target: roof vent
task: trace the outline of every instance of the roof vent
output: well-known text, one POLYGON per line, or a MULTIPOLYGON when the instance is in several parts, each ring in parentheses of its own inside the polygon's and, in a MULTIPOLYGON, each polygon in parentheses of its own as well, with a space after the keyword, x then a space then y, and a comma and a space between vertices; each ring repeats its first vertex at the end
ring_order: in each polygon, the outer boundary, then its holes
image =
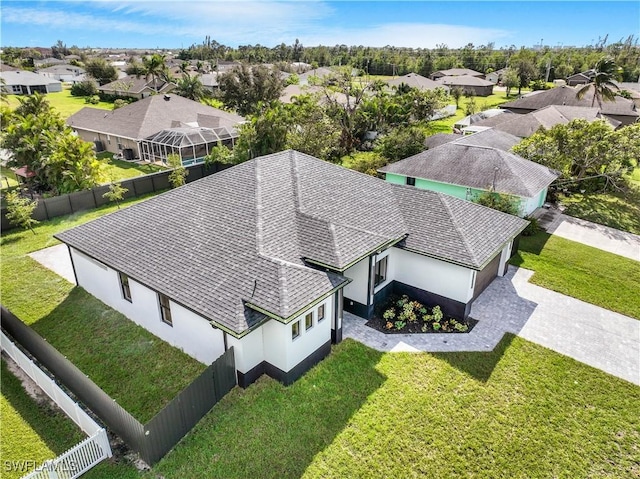
POLYGON ((164 100, 166 101, 170 101, 171 97, 169 95, 165 94, 164 96, 164 100))

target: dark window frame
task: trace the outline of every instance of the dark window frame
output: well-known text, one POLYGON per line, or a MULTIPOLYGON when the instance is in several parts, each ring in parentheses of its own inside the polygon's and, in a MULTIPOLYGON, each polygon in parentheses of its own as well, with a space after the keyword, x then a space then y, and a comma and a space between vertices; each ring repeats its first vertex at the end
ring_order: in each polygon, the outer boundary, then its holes
POLYGON ((170 301, 169 297, 161 293, 158 293, 159 304, 161 317, 162 322, 171 326, 173 326, 171 310, 170 305, 170 301))
POLYGON ((319 305, 318 310, 317 322, 319 323, 326 318, 326 309, 324 304, 320 304, 322 305, 319 305))
POLYGON ((132 299, 130 286, 129 281, 129 277, 120 271, 118 274, 122 293, 124 299, 132 304, 132 299))
POLYGON ((406 177, 406 185, 413 186, 415 186, 416 178, 414 177, 406 177))
POLYGON ((305 331, 307 331, 314 327, 313 315, 313 312, 311 311, 305 315, 305 331))
POLYGON ((388 266, 388 255, 375 262, 374 273, 374 288, 385 282, 387 278, 388 266))
POLYGON ((291 336, 292 340, 294 340, 300 337, 300 322, 299 320, 292 323, 291 330, 291 336))

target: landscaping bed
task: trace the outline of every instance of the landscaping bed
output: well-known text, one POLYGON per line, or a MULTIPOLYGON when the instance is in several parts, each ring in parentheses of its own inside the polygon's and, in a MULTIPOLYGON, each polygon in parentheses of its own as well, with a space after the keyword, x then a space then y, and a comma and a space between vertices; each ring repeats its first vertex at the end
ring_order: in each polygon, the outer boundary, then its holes
POLYGON ((373 318, 365 324, 370 327, 386 334, 443 333, 465 333, 471 331, 477 322, 473 318, 459 319, 444 315, 440 306, 428 307, 406 295, 394 295, 381 307, 376 312, 373 318))

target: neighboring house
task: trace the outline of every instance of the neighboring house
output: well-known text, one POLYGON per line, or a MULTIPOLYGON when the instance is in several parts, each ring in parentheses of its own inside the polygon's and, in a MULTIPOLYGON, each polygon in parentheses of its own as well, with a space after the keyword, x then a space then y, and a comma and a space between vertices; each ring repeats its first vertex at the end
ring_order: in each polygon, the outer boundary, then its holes
POLYGON ((62 64, 43 68, 38 70, 37 73, 62 82, 67 82, 74 83, 84 81, 86 78, 84 69, 80 67, 68 64, 62 64))
POLYGON ((456 130, 461 131, 468 127, 472 125, 478 124, 483 120, 504 114, 506 110, 498 109, 488 109, 481 112, 471 115, 469 115, 456 122, 453 127, 454 131, 456 130))
POLYGON ((454 76, 469 76, 481 78, 484 78, 484 74, 470 69, 462 68, 451 68, 453 69, 441 70, 432 73, 429 77, 433 80, 437 80, 443 77, 454 76))
POLYGON ((99 91, 106 94, 139 99, 145 98, 155 94, 162 94, 171 92, 176 86, 173 82, 168 82, 158 78, 154 80, 150 78, 131 76, 125 76, 125 77, 98 87, 99 91))
POLYGON ((347 105, 347 97, 344 93, 327 90, 321 86, 305 85, 297 85, 293 84, 285 87, 279 99, 282 103, 289 104, 293 103, 295 98, 301 95, 311 95, 317 98, 319 103, 323 104, 327 102, 326 94, 328 93, 332 99, 341 105, 347 105))
POLYGON ((200 75, 199 78, 204 88, 212 93, 217 91, 219 87, 218 76, 219 74, 216 72, 213 72, 200 75))
POLYGON ((624 90, 631 94, 631 100, 633 101, 637 108, 640 108, 640 81, 638 82, 615 82, 621 91, 624 90))
POLYGON ((436 80, 440 83, 449 87, 460 87, 465 93, 477 96, 490 96, 493 92, 494 84, 491 82, 478 77, 466 75, 460 76, 448 76, 440 77, 436 80))
POLYGON ((67 123, 83 140, 96 143, 98 150, 104 150, 123 155, 126 159, 141 158, 146 161, 166 161, 168 153, 180 154, 185 164, 201 163, 211 147, 219 140, 226 144, 238 137, 237 126, 245 121, 244 118, 179 96, 169 95, 153 95, 112 111, 108 111, 86 107, 68 118, 67 123))
POLYGON ((46 76, 31 72, 22 70, 15 71, 4 71, 0 72, 0 77, 3 81, 1 87, 3 91, 9 94, 24 95, 29 95, 37 92, 43 94, 62 91, 62 82, 52 79, 46 76))
POLYGON ((472 302, 496 276, 504 274, 514 240, 528 223, 524 220, 442 194, 391 184, 291 150, 249 161, 56 235, 68 245, 78 285, 149 331, 207 365, 233 346, 239 385, 246 386, 265 373, 289 385, 330 352, 332 343, 341 342, 343 309, 370 318, 374 308, 393 293, 408 293, 418 300, 441 305, 446 314, 467 315, 472 302))
POLYGON ((311 70, 304 72, 306 73, 299 74, 299 85, 305 85, 316 82, 317 83, 321 82, 328 77, 335 76, 336 72, 328 68, 322 67, 311 70))
MULTIPOLYGON (((525 114, 552 105, 559 105, 589 107, 599 106, 597 102, 593 102, 593 89, 590 89, 581 100, 577 99, 576 95, 579 89, 568 86, 560 86, 549 90, 533 92, 534 94, 527 95, 517 100, 499 105, 499 108, 508 109, 514 113, 525 114)), ((614 101, 602 101, 600 108, 601 114, 618 121, 624 125, 628 125, 637 121, 640 116, 633 101, 617 96, 614 101)))
POLYGON ((442 84, 415 73, 410 73, 394 79, 388 80, 387 83, 390 87, 398 87, 401 85, 405 85, 411 88, 415 88, 422 91, 433 90, 440 88, 448 92, 449 88, 442 84))
POLYGON ((488 82, 489 81, 495 85, 501 82, 503 74, 505 73, 506 69, 507 68, 503 68, 486 74, 485 78, 488 82))
POLYGON ((312 65, 304 62, 291 62, 290 65, 294 72, 299 74, 309 70, 312 68, 312 65))
POLYGON ((460 138, 383 167, 378 171, 385 174, 386 182, 409 185, 446 194, 471 201, 483 192, 490 191, 512 195, 518 199, 519 215, 527 216, 545 203, 548 187, 559 176, 557 172, 537 163, 529 161, 504 149, 504 140, 511 141, 506 134, 489 130, 460 138), (500 148, 487 146, 494 143, 500 148))
POLYGON ((583 85, 591 82, 595 75, 595 70, 589 70, 584 72, 579 73, 566 77, 566 84, 570 86, 583 85))
POLYGON ((581 107, 557 105, 551 105, 524 115, 519 115, 503 110, 505 114, 500 116, 478 121, 471 127, 462 128, 464 133, 475 128, 481 127, 486 128, 493 128, 521 138, 527 138, 535 133, 541 128, 549 129, 559 124, 568 124, 571 120, 578 119, 584 119, 590 122, 597 120, 604 120, 614 129, 620 127, 621 123, 602 114, 599 108, 581 107))
POLYGON ((33 61, 35 69, 36 68, 44 67, 49 66, 67 64, 68 60, 53 58, 55 57, 45 57, 47 58, 35 59, 33 61))

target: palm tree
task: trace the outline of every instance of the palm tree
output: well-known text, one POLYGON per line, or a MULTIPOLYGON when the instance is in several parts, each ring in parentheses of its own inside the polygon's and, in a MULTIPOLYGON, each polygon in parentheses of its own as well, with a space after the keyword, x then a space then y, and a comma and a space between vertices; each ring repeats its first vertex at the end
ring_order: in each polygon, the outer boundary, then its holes
POLYGON ((205 95, 202 83, 198 76, 191 76, 185 72, 180 80, 177 82, 177 86, 174 92, 178 95, 196 101, 200 101, 205 95))
POLYGON ((166 60, 165 55, 157 54, 153 54, 152 56, 143 58, 143 64, 142 73, 148 81, 151 78, 155 92, 159 93, 158 80, 169 81, 169 73, 165 62, 166 60))
POLYGON ((602 101, 615 101, 616 92, 619 91, 619 87, 612 81, 617 70, 617 68, 613 59, 605 57, 598 61, 594 69, 594 76, 592 81, 581 88, 576 95, 577 99, 581 100, 589 90, 593 89, 593 97, 591 106, 593 107, 596 100, 601 108, 602 106, 602 101))

